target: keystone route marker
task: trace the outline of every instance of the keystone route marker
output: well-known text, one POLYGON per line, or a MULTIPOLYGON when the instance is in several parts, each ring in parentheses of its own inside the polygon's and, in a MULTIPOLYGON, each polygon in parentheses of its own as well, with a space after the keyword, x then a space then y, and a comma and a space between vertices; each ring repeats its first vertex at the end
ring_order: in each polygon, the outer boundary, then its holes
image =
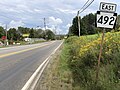
POLYGON ((97 15, 96 24, 97 27, 106 28, 114 28, 116 24, 117 13, 115 13, 116 9, 116 6, 118 5, 110 3, 101 2, 100 5, 99 10, 101 11, 97 11, 97 15))

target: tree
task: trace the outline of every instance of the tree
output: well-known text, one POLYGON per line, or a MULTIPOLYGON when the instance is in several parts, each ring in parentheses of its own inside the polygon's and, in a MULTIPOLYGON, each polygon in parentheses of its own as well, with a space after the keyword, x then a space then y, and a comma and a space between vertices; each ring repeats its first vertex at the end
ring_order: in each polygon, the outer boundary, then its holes
POLYGON ((28 33, 30 33, 29 37, 31 38, 35 38, 35 30, 33 28, 29 30, 31 31, 28 33))
POLYGON ((73 24, 70 29, 71 31, 70 30, 71 34, 79 36, 77 35, 79 35, 78 22, 78 17, 77 16, 74 18, 73 19, 72 25, 73 24))
POLYGON ((120 31, 120 15, 118 15, 117 17, 116 28, 115 26, 115 31, 120 31))
POLYGON ((34 34, 35 38, 44 38, 45 36, 45 32, 41 29, 36 29, 38 30, 34 30, 34 34))
MULTIPOLYGON (((85 16, 81 19, 80 20, 80 35, 94 34, 97 33, 95 26, 95 15, 91 13, 85 16)), ((73 17, 73 22, 71 27, 69 29, 69 33, 67 34, 72 35, 77 35, 77 37, 79 33, 78 24, 78 19, 77 15, 74 19, 73 17)))
POLYGON ((5 31, 3 27, 1 25, 0 28, 0 38, 3 36, 5 36, 5 31))
POLYGON ((73 31, 73 26, 70 26, 69 29, 68 36, 73 36, 74 35, 72 31, 73 31))
POLYGON ((8 39, 12 41, 13 39, 15 41, 20 40, 21 35, 20 34, 15 28, 10 28, 8 32, 8 39))
POLYGON ((29 34, 30 30, 30 28, 24 27, 18 27, 18 31, 22 34, 29 34))
POLYGON ((46 39, 49 40, 54 40, 55 38, 55 34, 50 30, 46 30, 46 39))
POLYGON ((81 28, 84 30, 81 30, 85 32, 82 34, 95 34, 96 33, 95 28, 95 15, 91 13, 87 15, 82 18, 81 23, 82 21, 81 28), (83 27, 82 28, 82 26, 83 26, 83 27))

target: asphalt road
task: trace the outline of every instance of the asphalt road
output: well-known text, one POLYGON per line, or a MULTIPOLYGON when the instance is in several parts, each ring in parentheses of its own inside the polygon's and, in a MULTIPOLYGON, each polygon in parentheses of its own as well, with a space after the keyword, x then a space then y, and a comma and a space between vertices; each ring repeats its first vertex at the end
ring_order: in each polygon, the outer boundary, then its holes
POLYGON ((31 45, 19 46, 4 48, 0 48, 0 90, 21 90, 22 88, 28 80, 30 77, 35 71, 38 67, 52 52, 59 46, 62 41, 53 41, 51 42, 46 42, 38 44, 31 45))

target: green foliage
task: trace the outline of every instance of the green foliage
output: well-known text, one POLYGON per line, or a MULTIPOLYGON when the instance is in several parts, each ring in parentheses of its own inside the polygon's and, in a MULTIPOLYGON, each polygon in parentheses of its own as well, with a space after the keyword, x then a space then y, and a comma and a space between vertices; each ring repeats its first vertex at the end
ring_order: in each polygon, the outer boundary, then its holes
POLYGON ((87 15, 82 18, 81 23, 82 23, 81 28, 82 30, 80 31, 85 31, 87 32, 82 34, 88 34, 90 35, 91 34, 95 34, 96 33, 95 28, 95 15, 91 13, 87 15))
POLYGON ((51 40, 55 39, 55 35, 54 34, 51 30, 47 30, 45 31, 41 29, 37 29, 37 30, 32 28, 30 29, 31 28, 18 27, 18 31, 22 34, 30 34, 29 37, 32 38, 43 38, 48 40, 52 39, 51 40))
POLYGON ((67 36, 65 35, 56 35, 55 38, 57 40, 61 40, 65 38, 67 36))
POLYGON ((103 46, 103 50, 100 67, 99 78, 97 84, 95 83, 96 79, 96 69, 99 52, 101 39, 100 35, 82 36, 80 38, 78 37, 69 37, 65 42, 66 48, 68 52, 67 51, 67 56, 69 56, 70 57, 66 57, 67 62, 72 73, 73 78, 74 82, 73 83, 73 87, 79 87, 79 90, 119 90, 120 88, 120 80, 119 82, 120 76, 120 69, 119 71, 120 65, 120 32, 114 33, 114 32, 112 33, 107 33, 105 36, 105 40, 103 46))
POLYGON ((36 37, 35 36, 35 32, 33 28, 29 30, 31 31, 28 33, 30 33, 29 37, 32 38, 36 37))
POLYGON ((71 32, 74 34, 72 35, 77 35, 78 36, 79 35, 78 22, 78 17, 75 17, 73 20, 73 24, 71 30, 71 32))
MULTIPOLYGON (((45 31, 41 29, 36 29, 24 27, 18 27, 17 31, 15 28, 10 28, 7 32, 7 39, 10 40, 8 41, 12 43, 14 41, 22 41, 24 37, 21 35, 25 34, 29 34, 29 37, 32 38, 43 38, 49 40, 54 40, 55 38, 55 34, 50 30, 45 30, 45 31)), ((1 25, 0 30, 0 39, 1 37, 6 35, 6 33, 3 27, 1 25)))
POLYGON ((29 34, 30 30, 30 28, 24 27, 18 27, 18 31, 22 34, 29 34))
POLYGON ((41 30, 43 29, 40 29, 36 30, 35 34, 36 38, 45 38, 45 31, 41 30))
POLYGON ((8 35, 8 39, 10 40, 14 40, 15 41, 20 40, 21 35, 20 34, 15 28, 11 28, 10 30, 9 28, 8 35))
POLYGON ((117 16, 117 21, 115 31, 119 31, 120 25, 120 15, 117 16))
POLYGON ((54 40, 55 38, 55 34, 50 30, 46 30, 46 39, 49 40, 54 40))
MULTIPOLYGON (((92 34, 95 34, 96 33, 95 26, 95 15, 91 13, 90 14, 83 17, 80 21, 80 34, 83 35, 90 34, 88 35, 92 34)), ((77 37, 79 32, 78 25, 78 17, 74 17, 76 18, 73 18, 73 23, 71 24, 73 24, 69 29, 69 33, 67 34, 72 35, 77 35, 77 37)))
POLYGON ((0 38, 5 35, 5 31, 3 27, 0 26, 0 38))
MULTIPOLYGON (((80 35, 88 35, 95 34, 102 31, 101 30, 100 28, 96 28, 95 25, 96 20, 95 22, 96 15, 91 13, 87 15, 80 19, 80 35)), ((78 27, 78 17, 76 16, 77 17, 73 18, 72 26, 70 27, 69 28, 68 36, 73 36, 76 35, 77 37, 79 32, 78 27)), ((115 31, 119 31, 120 29, 120 15, 118 15, 117 17, 116 28, 115 26, 115 31)), ((111 29, 106 29, 107 32, 111 31, 111 29)))

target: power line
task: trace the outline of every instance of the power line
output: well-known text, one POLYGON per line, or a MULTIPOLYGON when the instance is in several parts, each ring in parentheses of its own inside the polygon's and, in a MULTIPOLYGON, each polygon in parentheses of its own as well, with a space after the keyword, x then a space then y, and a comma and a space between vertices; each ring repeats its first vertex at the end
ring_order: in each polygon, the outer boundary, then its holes
POLYGON ((79 11, 83 9, 87 4, 90 0, 87 0, 87 1, 79 11))
POLYGON ((80 37, 80 19, 79 14, 81 13, 86 9, 92 4, 94 0, 93 0, 89 3, 90 0, 88 0, 83 6, 77 13, 78 20, 78 24, 79 34, 80 37))
MULTIPOLYGON (((94 1, 95 0, 93 0, 87 5, 86 3, 87 6, 78 13, 81 13, 91 5, 94 1)), ((90 0, 88 0, 88 1, 89 1, 90 0)))

